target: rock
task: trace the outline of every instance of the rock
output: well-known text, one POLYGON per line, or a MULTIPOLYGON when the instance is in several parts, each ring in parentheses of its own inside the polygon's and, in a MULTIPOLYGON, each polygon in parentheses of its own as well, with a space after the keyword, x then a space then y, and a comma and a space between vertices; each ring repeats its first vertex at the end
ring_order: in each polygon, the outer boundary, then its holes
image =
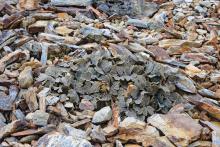
POLYGON ((189 147, 212 147, 212 142, 208 141, 197 141, 193 143, 188 146, 189 147))
POLYGON ((59 97, 55 96, 54 96, 48 95, 50 96, 46 96, 46 104, 51 106, 52 105, 56 105, 60 99, 59 97))
POLYGON ((85 27, 80 30, 80 31, 82 35, 88 39, 97 40, 95 41, 100 41, 102 39, 104 32, 100 29, 99 29, 92 27, 85 27))
POLYGON ((82 140, 87 138, 87 133, 84 131, 80 129, 73 128, 70 124, 65 123, 61 123, 59 126, 59 130, 65 134, 65 135, 70 136, 75 139, 78 140, 82 140))
POLYGON ((39 4, 39 0, 19 0, 19 8, 22 10, 34 10, 38 8, 39 4))
POLYGON ((143 16, 152 17, 159 9, 159 5, 155 4, 157 3, 151 2, 145 2, 144 7, 144 11, 142 13, 145 15, 143 16))
POLYGON ((179 5, 185 2, 185 0, 172 0, 175 5, 179 5))
POLYGON ((205 13, 206 11, 204 8, 198 5, 198 6, 195 7, 195 10, 200 13, 205 13))
POLYGON ((101 143, 104 143, 106 140, 104 133, 101 127, 100 126, 96 126, 94 125, 90 135, 93 141, 101 143))
POLYGON ((155 22, 152 20, 145 20, 135 19, 131 19, 129 18, 127 22, 127 25, 135 26, 135 27, 147 29, 161 29, 163 27, 160 23, 156 22, 155 22))
POLYGON ((205 97, 214 98, 214 99, 219 98, 215 93, 215 92, 212 91, 208 89, 203 88, 203 89, 198 90, 198 93, 203 96, 205 97))
POLYGON ((49 118, 49 114, 45 112, 38 110, 34 112, 32 121, 33 121, 34 124, 38 126, 46 126, 49 118))
POLYGON ((54 24, 57 22, 54 22, 50 21, 52 22, 45 20, 40 20, 38 21, 33 24, 28 26, 28 29, 29 33, 33 34, 41 32, 44 32, 45 30, 45 29, 49 23, 54 24))
POLYGON ((31 141, 36 140, 40 137, 37 135, 30 135, 28 136, 22 137, 20 140, 21 143, 31 143, 31 141))
POLYGON ((144 140, 142 144, 147 147, 147 146, 160 147, 175 147, 169 140, 166 136, 161 136, 163 137, 150 138, 146 138, 148 139, 144 140))
POLYGON ((211 82, 216 83, 220 82, 220 71, 216 70, 215 71, 211 73, 210 78, 211 82))
POLYGON ((59 26, 61 27, 56 27, 55 31, 56 33, 64 36, 68 35, 73 32, 73 30, 68 28, 69 27, 63 26, 59 26))
POLYGON ((70 136, 68 136, 61 134, 57 132, 51 134, 47 134, 43 136, 38 140, 37 145, 39 147, 46 147, 44 146, 51 147, 59 146, 66 147, 86 147, 84 146, 88 147, 92 147, 91 143, 84 139, 82 140, 78 140, 70 136))
POLYGON ((201 47, 202 43, 200 42, 196 42, 184 40, 176 39, 165 39, 160 41, 159 42, 159 47, 166 48, 177 46, 181 46, 196 47, 201 47))
POLYGON ((103 130, 106 137, 110 137, 114 135, 118 132, 118 129, 113 126, 110 125, 110 126, 105 127, 103 130))
POLYGON ((57 6, 88 6, 92 4, 93 0, 79 0, 81 1, 77 0, 66 0, 65 2, 62 0, 51 0, 51 4, 57 6))
POLYGON ((188 78, 187 77, 182 75, 178 75, 177 78, 177 80, 175 82, 176 87, 177 87, 182 90, 186 92, 192 93, 196 93, 196 88, 192 80, 188 78))
POLYGON ((30 111, 33 112, 38 109, 38 105, 36 91, 38 89, 32 87, 28 88, 28 89, 24 94, 24 96, 23 96, 28 106, 30 111))
POLYGON ((146 123, 142 121, 138 120, 133 117, 128 117, 126 118, 120 123, 119 127, 122 128, 130 129, 134 129, 134 128, 143 130, 146 126, 146 123))
POLYGON ((202 121, 202 123, 206 125, 213 130, 212 133, 212 147, 216 147, 220 146, 220 132, 219 134, 220 131, 219 122, 214 122, 202 121))
POLYGON ((187 146, 192 142, 198 139, 200 136, 202 128, 202 126, 200 125, 186 114, 177 114, 173 113, 171 114, 164 115, 160 114, 155 114, 148 118, 148 123, 149 123, 163 132, 171 142, 172 141, 175 145, 180 146, 187 146), (180 133, 175 133, 175 132, 179 132, 180 133))
POLYGON ((16 61, 17 61, 21 60, 20 61, 25 59, 27 56, 26 52, 19 50, 17 50, 13 52, 6 55, 0 59, 0 74, 4 72, 6 66, 16 61))
POLYGON ((108 106, 106 107, 105 107, 96 112, 93 117, 92 122, 93 123, 97 124, 102 123, 108 121, 112 118, 112 111, 110 107, 108 106))
POLYGON ((94 110, 94 106, 90 101, 86 99, 82 99, 79 105, 80 110, 94 110))
POLYGON ((16 120, 8 124, 3 127, 0 128, 0 142, 1 140, 2 139, 17 131, 24 129, 26 126, 27 128, 28 123, 26 121, 20 120, 16 120))
POLYGON ((20 74, 18 78, 19 84, 21 88, 28 88, 32 85, 33 81, 33 79, 32 68, 29 66, 25 67, 25 68, 20 74))
POLYGON ((215 57, 207 55, 208 54, 200 53, 183 53, 180 58, 180 60, 185 62, 198 61, 201 63, 206 63, 213 64, 217 63, 217 59, 215 57))
POLYGON ((18 93, 18 88, 16 86, 12 85, 11 87, 10 85, 9 91, 9 95, 4 94, 6 93, 0 92, 0 110, 7 111, 12 110, 13 105, 17 97, 18 93))
MULTIPOLYGON (((121 141, 126 142, 135 141, 135 142, 144 144, 148 142, 151 142, 151 144, 153 139, 154 141, 156 137, 159 137, 159 133, 156 128, 152 127, 153 126, 149 126, 144 122, 139 120, 132 117, 127 117, 120 123, 119 128, 119 132, 117 136, 121 141)), ((146 146, 148 146, 147 144, 146 146)))

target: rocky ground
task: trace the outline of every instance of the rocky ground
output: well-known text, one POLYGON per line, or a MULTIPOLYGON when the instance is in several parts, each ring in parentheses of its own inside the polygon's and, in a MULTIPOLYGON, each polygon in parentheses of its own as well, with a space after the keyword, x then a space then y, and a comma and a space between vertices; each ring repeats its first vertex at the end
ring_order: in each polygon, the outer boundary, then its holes
POLYGON ((219 0, 117 0, 0 0, 0 147, 93 147, 176 147, 220 147, 220 54, 220 4, 219 0))

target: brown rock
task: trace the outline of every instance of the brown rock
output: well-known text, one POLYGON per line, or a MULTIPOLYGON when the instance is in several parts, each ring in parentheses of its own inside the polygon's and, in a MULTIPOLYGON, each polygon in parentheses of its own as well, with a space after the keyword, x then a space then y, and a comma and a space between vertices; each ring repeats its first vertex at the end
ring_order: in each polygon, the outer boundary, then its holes
POLYGON ((39 0, 19 0, 19 7, 21 10, 25 9, 23 10, 33 10, 38 8, 39 4, 39 0))
POLYGON ((6 66, 16 61, 21 60, 26 58, 26 53, 21 51, 22 50, 17 50, 13 52, 8 54, 2 58, 0 60, 0 73, 3 73, 6 66))
POLYGON ((32 85, 33 81, 32 69, 29 65, 28 67, 25 67, 25 68, 20 74, 18 78, 19 84, 21 88, 28 88, 32 85))
POLYGON ((38 89, 31 87, 26 91, 26 93, 24 95, 24 99, 25 99, 28 106, 31 112, 33 112, 38 109, 38 104, 37 100, 36 91, 38 89))
POLYGON ((156 114, 148 118, 148 122, 155 127, 161 130, 175 145, 180 146, 186 146, 190 143, 198 139, 200 136, 202 128, 199 124, 187 115, 185 114, 177 114, 173 113, 171 114, 164 115, 158 114, 156 114))

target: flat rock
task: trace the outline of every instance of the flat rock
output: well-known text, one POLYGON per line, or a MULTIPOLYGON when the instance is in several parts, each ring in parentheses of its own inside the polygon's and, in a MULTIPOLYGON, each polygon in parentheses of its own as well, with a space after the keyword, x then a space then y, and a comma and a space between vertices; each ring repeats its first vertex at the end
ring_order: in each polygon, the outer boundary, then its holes
POLYGON ((91 143, 84 139, 82 140, 78 140, 70 136, 68 136, 61 134, 57 132, 56 132, 52 134, 47 134, 43 136, 38 140, 37 145, 39 147, 46 147, 44 146, 51 147, 59 146, 66 147, 92 147, 91 143))
POLYGON ((64 0, 66 1, 60 0, 51 0, 51 4, 57 6, 88 6, 92 4, 93 0, 79 0, 81 1, 77 0, 64 0))
POLYGON ((188 78, 187 77, 182 75, 178 75, 177 78, 178 78, 175 82, 176 87, 177 87, 182 90, 186 92, 192 93, 196 93, 196 88, 192 80, 188 78))
POLYGON ((135 128, 136 129, 144 129, 146 127, 146 123, 137 119, 133 117, 128 117, 124 119, 119 125, 120 128, 130 129, 134 128, 133 129, 135 128))
POLYGON ((32 85, 33 81, 33 79, 32 68, 29 66, 25 67, 25 68, 20 74, 18 78, 19 84, 21 88, 28 88, 32 85))
POLYGON ((148 118, 148 123, 149 123, 163 132, 169 139, 171 141, 176 145, 179 146, 186 146, 190 144, 192 142, 198 139, 200 136, 202 128, 203 127, 187 115, 185 114, 177 114, 173 113, 171 114, 164 115, 160 114, 155 114, 148 118))
POLYGON ((112 111, 110 107, 108 106, 106 107, 105 107, 96 112, 93 117, 92 122, 96 124, 101 123, 108 121, 112 118, 112 111))
POLYGON ((209 63, 213 64, 217 63, 217 58, 214 57, 203 53, 185 53, 181 55, 180 60, 186 62, 197 61, 201 63, 209 63))

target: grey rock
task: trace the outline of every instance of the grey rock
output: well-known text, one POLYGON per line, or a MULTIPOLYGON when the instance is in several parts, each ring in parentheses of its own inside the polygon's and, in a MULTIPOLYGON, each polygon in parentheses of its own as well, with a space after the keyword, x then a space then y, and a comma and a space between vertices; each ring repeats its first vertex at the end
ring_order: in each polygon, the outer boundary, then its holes
POLYGON ((84 131, 80 129, 77 129, 73 127, 69 124, 65 123, 63 123, 59 125, 59 130, 65 134, 65 135, 70 136, 75 139, 79 140, 86 139, 87 137, 87 133, 84 131))
POLYGON ((66 1, 60 0, 51 0, 51 4, 57 6, 88 6, 92 4, 93 0, 64 0, 66 1))
POLYGON ((61 99, 59 97, 55 96, 47 96, 46 99, 46 104, 49 105, 53 105, 57 104, 57 102, 61 99))
POLYGON ((25 68, 20 74, 18 78, 19 84, 21 88, 28 88, 32 85, 33 81, 33 78, 32 69, 29 65, 28 67, 25 67, 25 68))
POLYGON ((46 126, 49 118, 49 114, 45 112, 38 110, 36 111, 35 111, 33 115, 33 119, 32 119, 34 124, 38 126, 46 126))
POLYGON ((173 0, 173 2, 175 5, 179 5, 185 2, 184 0, 173 0))
POLYGON ((178 78, 176 82, 175 80, 175 85, 180 89, 186 92, 192 93, 196 93, 196 88, 192 80, 188 78, 187 77, 182 75, 178 75, 178 78))
POLYGON ((49 147, 92 147, 91 143, 89 141, 85 140, 86 139, 80 140, 76 139, 71 136, 67 136, 59 133, 57 132, 56 132, 52 134, 47 134, 42 137, 38 140, 37 145, 39 147, 46 147, 44 146, 49 147))
POLYGON ((93 126, 93 128, 90 135, 93 141, 101 143, 104 143, 106 140, 105 135, 101 127, 99 126, 93 126))
POLYGON ((144 16, 150 17, 154 15, 152 14, 155 14, 159 9, 159 5, 153 2, 147 2, 146 1, 145 6, 143 14, 144 12, 144 16))
POLYGON ((106 107, 105 107, 95 113, 93 117, 92 122, 96 124, 105 122, 110 120, 112 116, 112 111, 110 107, 108 106, 106 107))
POLYGON ((155 21, 149 19, 149 20, 132 19, 128 19, 127 24, 127 25, 131 25, 139 28, 149 29, 151 30, 156 29, 160 29, 164 26, 160 23, 155 21))
POLYGON ((206 11, 204 8, 198 5, 198 6, 195 7, 195 10, 200 13, 205 13, 206 11))

